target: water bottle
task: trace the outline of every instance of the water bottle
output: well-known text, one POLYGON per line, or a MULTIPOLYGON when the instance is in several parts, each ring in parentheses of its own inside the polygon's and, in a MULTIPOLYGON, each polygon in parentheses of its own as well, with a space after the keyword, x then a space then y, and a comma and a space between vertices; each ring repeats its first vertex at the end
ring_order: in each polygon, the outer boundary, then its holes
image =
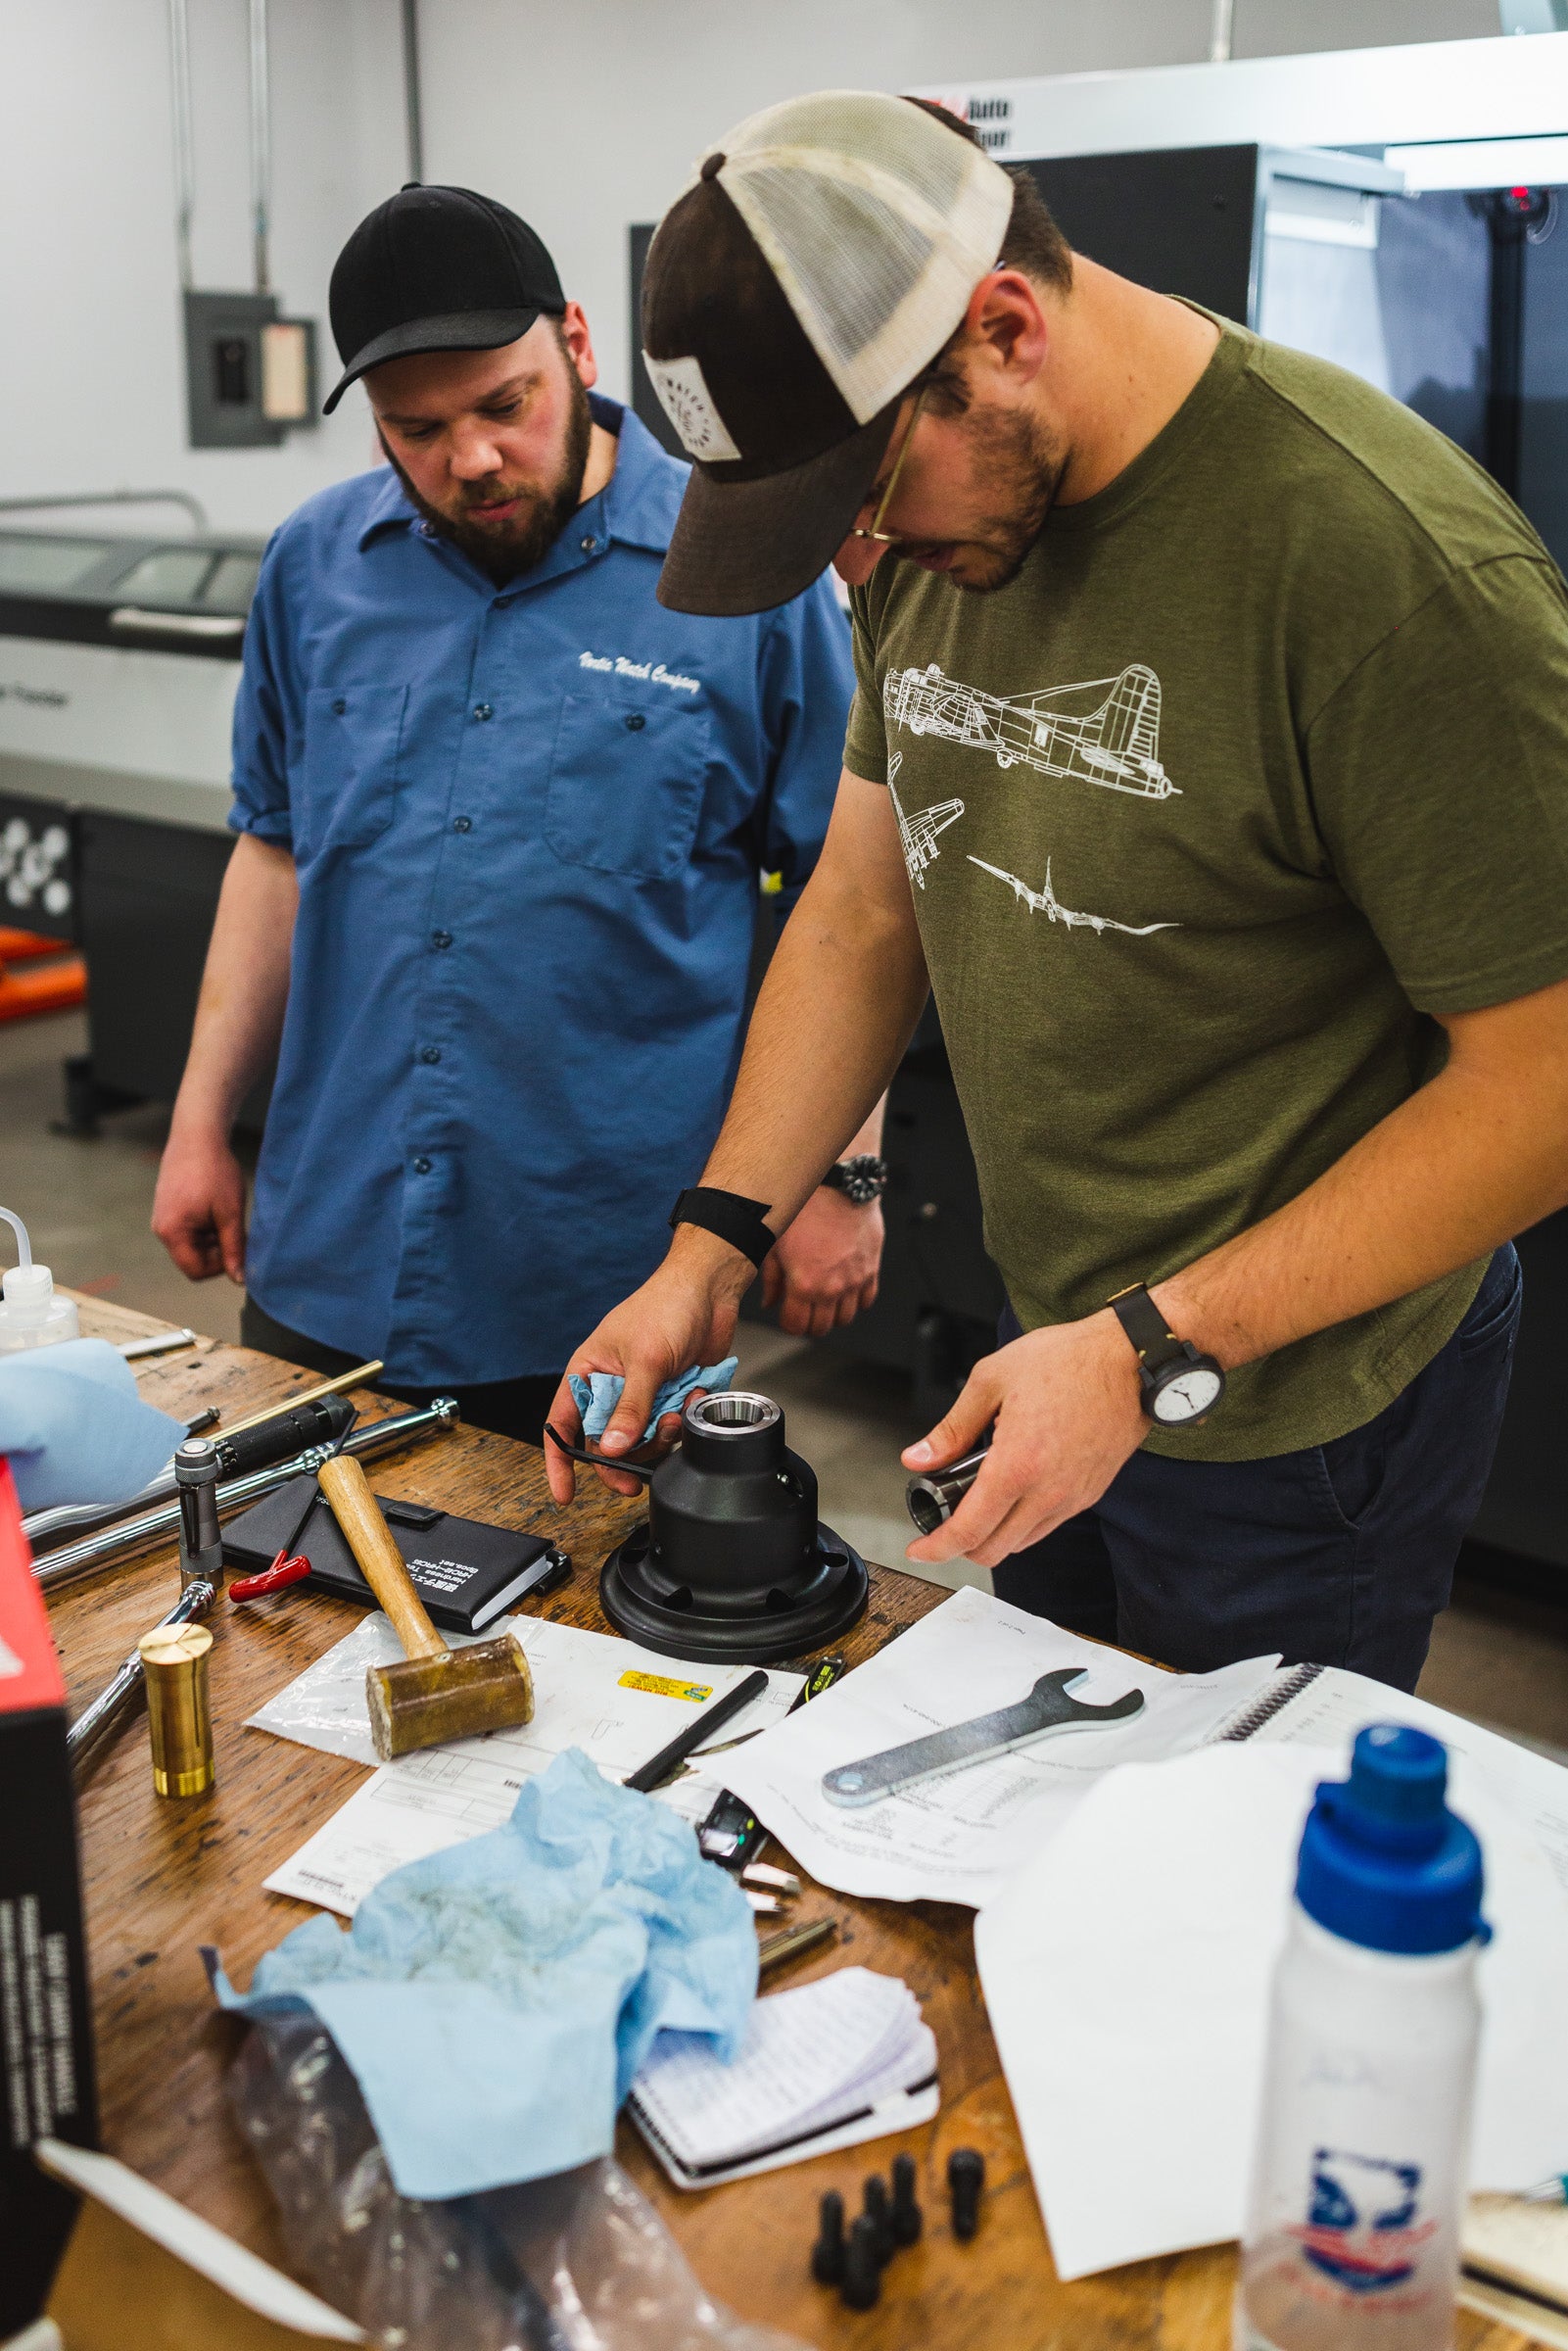
POLYGON ((0 1283, 0 1354, 39 1348, 79 1337, 78 1312, 74 1301, 55 1294, 51 1269, 33 1262, 27 1231, 20 1217, 0 1207, 0 1220, 11 1225, 17 1237, 20 1264, 6 1271, 0 1283))
POLYGON ((1303 1837, 1288 1941, 1274 1979, 1261 2108, 1235 2307, 1235 2351, 1449 2351, 1451 2346, 1480 2013, 1474 1962, 1490 1932, 1481 1919, 1482 1858, 1474 1834, 1446 1807, 1447 1751, 1419 1729, 1383 1725, 1357 1734, 1349 1782, 1321 1783, 1303 1837))

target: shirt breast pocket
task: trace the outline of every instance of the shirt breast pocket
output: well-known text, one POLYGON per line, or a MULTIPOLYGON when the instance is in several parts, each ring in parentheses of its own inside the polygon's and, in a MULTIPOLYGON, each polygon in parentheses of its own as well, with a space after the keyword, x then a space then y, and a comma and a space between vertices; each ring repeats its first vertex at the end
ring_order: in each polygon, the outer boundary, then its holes
POLYGON ((396 809, 408 686, 359 686, 313 688, 308 695, 303 751, 297 775, 294 811, 296 847, 313 855, 334 848, 366 847, 390 826, 396 809))
POLYGON ((666 883, 678 876, 690 856, 700 814, 710 741, 709 713, 670 700, 654 703, 590 688, 565 695, 558 722, 549 776, 545 823, 546 843, 561 862, 635 880, 666 883))

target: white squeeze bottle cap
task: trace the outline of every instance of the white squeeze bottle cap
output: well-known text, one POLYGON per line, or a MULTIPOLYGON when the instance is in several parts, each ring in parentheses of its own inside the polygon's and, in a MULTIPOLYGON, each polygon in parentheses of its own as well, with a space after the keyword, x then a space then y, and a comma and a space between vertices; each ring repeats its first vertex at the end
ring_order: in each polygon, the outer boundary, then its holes
POLYGON ((51 1269, 33 1262, 27 1231, 20 1217, 0 1206, 0 1220, 11 1225, 18 1239, 19 1265, 6 1271, 0 1288, 0 1352, 40 1347, 79 1337, 78 1312, 73 1300, 55 1295, 51 1269))

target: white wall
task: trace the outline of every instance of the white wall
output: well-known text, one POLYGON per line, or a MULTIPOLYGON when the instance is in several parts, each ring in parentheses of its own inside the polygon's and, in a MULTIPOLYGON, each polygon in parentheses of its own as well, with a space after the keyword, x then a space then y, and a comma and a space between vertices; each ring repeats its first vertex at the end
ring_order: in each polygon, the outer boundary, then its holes
MULTIPOLYGON (((629 338, 626 228, 631 221, 656 219, 692 166, 729 125, 759 107, 819 86, 903 87, 956 80, 1189 62, 1208 55, 1211 0, 570 0, 559 6, 510 0, 422 0, 421 41, 427 176, 476 186, 508 202, 536 226, 554 252, 566 288, 588 309, 607 391, 625 394, 629 338)), ((1234 52, 1241 56, 1497 33, 1496 0, 1235 0, 1234 52)))
MULTIPOLYGON (((368 462, 367 420, 358 407, 265 451, 193 452, 186 447, 183 356, 176 269, 166 0, 0 0, 0 497, 120 487, 183 487, 199 496, 219 527, 265 530, 311 491, 368 462)), ((406 177, 398 0, 272 0, 270 52, 273 110, 272 280, 292 312, 323 322, 322 370, 335 362, 324 320, 330 264, 356 220, 406 177)), ((195 272, 198 285, 243 289, 251 285, 246 0, 190 0, 197 186, 195 272)), ((184 527, 168 510, 148 510, 152 530, 184 527)))
MULTIPOLYGON (((830 83, 879 87, 1191 61, 1207 54, 1211 0, 420 0, 426 177, 472 185, 508 201, 541 230, 594 327, 606 390, 624 394, 628 361, 627 224, 656 217, 699 156, 732 121, 777 98, 830 83)), ((268 452, 187 450, 173 214, 166 0, 0 0, 0 496, 119 486, 193 489, 221 527, 266 529, 312 490, 366 463, 372 451, 362 396, 352 392, 335 417, 268 452)), ((292 309, 321 321, 323 372, 334 365, 325 300, 331 263, 354 222, 405 178, 398 0, 271 0, 274 146, 273 279, 292 309)), ((250 284, 244 0, 190 0, 197 136, 196 278, 210 287, 250 284)), ((1495 0, 1235 0, 1237 56, 1495 33, 1495 0)))

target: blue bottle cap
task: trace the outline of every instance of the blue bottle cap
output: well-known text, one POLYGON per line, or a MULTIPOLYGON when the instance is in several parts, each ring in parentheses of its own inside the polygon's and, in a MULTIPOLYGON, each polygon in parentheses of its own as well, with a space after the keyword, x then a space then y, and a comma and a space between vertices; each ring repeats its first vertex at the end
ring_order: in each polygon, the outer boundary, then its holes
POLYGON ((1480 1848, 1473 1832, 1445 1805, 1448 1754, 1440 1742, 1421 1730, 1392 1724, 1365 1727, 1355 1738, 1349 1781, 1319 1784, 1300 1848, 1296 1896, 1309 1916, 1329 1931, 1365 1947, 1402 1954, 1436 1954, 1491 1936, 1480 1915, 1484 1875, 1480 1848))

